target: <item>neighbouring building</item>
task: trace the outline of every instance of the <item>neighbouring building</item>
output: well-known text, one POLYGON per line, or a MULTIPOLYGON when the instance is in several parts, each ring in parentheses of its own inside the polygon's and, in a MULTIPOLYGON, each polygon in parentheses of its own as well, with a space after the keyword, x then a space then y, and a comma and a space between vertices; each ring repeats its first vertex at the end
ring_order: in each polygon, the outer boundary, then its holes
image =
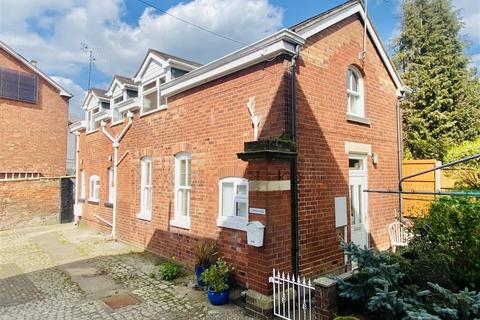
POLYGON ((0 41, 0 229, 21 225, 22 221, 51 216, 59 210, 58 193, 60 189, 58 180, 47 180, 43 178, 63 176, 66 174, 66 163, 69 99, 73 96, 38 68, 35 61, 29 61, 16 52, 6 44, 0 41))
POLYGON ((340 271, 345 268, 344 254, 339 244, 340 237, 360 245, 386 249, 389 245, 387 225, 394 221, 398 203, 398 196, 363 193, 368 188, 396 188, 398 178, 396 101, 402 84, 370 21, 366 20, 366 37, 364 46, 364 10, 359 1, 354 0, 272 35, 205 65, 150 50, 134 76, 127 78, 115 76, 109 88, 90 90, 84 105, 86 119, 71 126, 78 136, 78 182, 76 212, 82 223, 158 253, 188 263, 193 263, 191 247, 199 239, 217 239, 222 254, 235 266, 235 280, 251 292, 271 295, 268 278, 274 268, 288 272, 296 271, 306 276, 340 271), (265 227, 263 243, 247 244, 247 230, 255 220, 265 227))

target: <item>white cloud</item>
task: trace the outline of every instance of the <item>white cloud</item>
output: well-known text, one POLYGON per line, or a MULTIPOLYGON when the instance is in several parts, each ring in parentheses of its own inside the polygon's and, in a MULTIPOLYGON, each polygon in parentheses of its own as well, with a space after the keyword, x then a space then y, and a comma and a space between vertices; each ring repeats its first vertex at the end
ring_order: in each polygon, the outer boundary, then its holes
MULTIPOLYGON (((152 48, 189 59, 206 62, 219 57, 239 47, 239 45, 217 37, 149 8, 145 9, 136 24, 129 25, 125 21, 125 0, 35 0, 1 0, 0 5, 0 38, 27 58, 38 60, 40 69, 67 78, 75 77, 88 63, 87 56, 80 51, 80 43, 84 42, 93 47, 102 48, 96 54, 96 68, 108 75, 116 73, 133 76, 148 48, 152 48)), ((169 13, 223 35, 248 43, 268 35, 280 28, 282 24, 283 12, 281 8, 271 5, 268 0, 194 0, 186 3, 181 3, 169 9, 169 13)))
POLYGON ((461 10, 460 11, 461 16, 465 24, 464 26, 464 30, 474 45, 480 45, 480 5, 478 0, 454 0, 453 3, 456 8, 461 10))
POLYGON ((70 113, 78 116, 82 117, 83 111, 81 108, 87 93, 83 88, 70 79, 59 76, 52 76, 51 78, 66 90, 72 94, 73 94, 73 98, 70 99, 69 109, 70 113))

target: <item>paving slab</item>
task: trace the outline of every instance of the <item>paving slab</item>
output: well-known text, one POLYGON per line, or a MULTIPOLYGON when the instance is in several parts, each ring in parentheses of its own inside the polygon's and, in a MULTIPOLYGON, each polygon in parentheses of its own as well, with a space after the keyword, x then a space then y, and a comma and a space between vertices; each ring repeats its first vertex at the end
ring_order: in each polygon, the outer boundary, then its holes
POLYGON ((154 264, 157 257, 121 242, 109 240, 106 236, 93 231, 75 227, 71 224, 66 224, 0 231, 0 320, 23 319, 70 319, 74 320, 111 319, 168 319, 177 320, 188 319, 237 320, 252 319, 240 308, 232 304, 222 307, 213 307, 207 301, 206 294, 187 285, 194 280, 192 274, 175 283, 163 281, 149 275, 157 269, 154 264))

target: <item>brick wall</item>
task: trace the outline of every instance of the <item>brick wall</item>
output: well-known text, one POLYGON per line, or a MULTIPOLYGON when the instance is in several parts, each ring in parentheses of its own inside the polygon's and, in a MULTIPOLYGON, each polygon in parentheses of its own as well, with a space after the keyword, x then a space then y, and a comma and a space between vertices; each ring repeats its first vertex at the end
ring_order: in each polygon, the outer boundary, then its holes
MULTIPOLYGON (((42 78, 38 76, 38 99, 36 104, 22 102, 0 98, 0 172, 38 172, 45 176, 61 176, 66 174, 66 162, 68 102, 66 98, 60 96, 58 90, 52 86, 42 78)), ((0 48, 0 67, 31 73, 33 72, 0 48)))
MULTIPOLYGON (((345 152, 345 141, 372 145, 372 152, 379 153, 379 164, 374 166, 368 156, 368 188, 397 188, 396 131, 396 91, 394 85, 370 40, 367 43, 367 53, 365 66, 361 66, 358 57, 362 49, 362 24, 355 15, 310 38, 301 52, 299 63, 297 88, 298 106, 299 198, 300 258, 302 273, 306 275, 323 273, 343 268, 343 253, 339 246, 337 235, 343 236, 343 230, 335 230, 334 198, 349 195, 348 182, 349 178, 348 159, 349 155, 345 152), (365 107, 366 118, 370 119, 371 124, 367 125, 346 121, 347 101, 347 70, 350 65, 355 65, 364 73, 365 107)), ((398 197, 389 195, 368 194, 368 215, 372 246, 384 249, 388 247, 387 224, 393 222, 398 197)))
MULTIPOLYGON (((289 179, 288 173, 278 178, 278 166, 286 166, 288 172, 288 163, 252 164, 239 160, 236 154, 243 151, 243 143, 253 139, 253 130, 246 104, 250 97, 255 97, 255 108, 262 117, 261 137, 276 137, 283 133, 287 125, 286 108, 288 99, 285 76, 289 62, 281 56, 272 61, 260 64, 181 94, 169 100, 168 109, 146 116, 135 115, 132 126, 120 143, 119 156, 129 151, 118 170, 118 196, 117 237, 123 239, 164 255, 192 264, 191 247, 193 241, 200 238, 219 239, 222 252, 236 268, 236 279, 241 284, 267 293, 268 288, 265 280, 275 262, 287 267, 291 260, 289 251, 289 191, 273 192, 263 195, 251 193, 251 204, 258 202, 267 207, 268 217, 251 215, 249 220, 259 220, 267 224, 276 219, 288 222, 272 225, 267 231, 266 242, 276 244, 257 249, 246 245, 246 232, 217 227, 218 203, 218 180, 224 177, 234 176, 252 179, 289 179), (191 218, 191 230, 172 227, 169 222, 174 216, 174 155, 179 152, 191 152, 192 181, 190 214, 191 218), (145 156, 153 158, 153 205, 151 221, 144 221, 137 218, 140 208, 140 159, 145 156), (275 253, 274 248, 282 249, 275 253)), ((86 174, 88 196, 88 178, 95 174, 101 176, 100 204, 85 203, 83 220, 86 224, 110 233, 110 227, 95 216, 112 222, 112 209, 105 206, 108 196, 108 169, 112 164, 113 150, 111 142, 99 131, 81 135, 80 150, 81 168, 86 174)), ((110 132, 118 132, 123 125, 109 127, 110 132)))
MULTIPOLYGON (((289 71, 290 57, 279 56, 272 61, 262 63, 171 97, 167 109, 144 116, 135 113, 132 126, 120 144, 119 157, 128 152, 118 170, 117 237, 187 263, 192 263, 191 242, 200 238, 218 239, 223 253, 236 268, 235 278, 241 284, 264 293, 270 293, 267 281, 271 268, 275 267, 287 271, 291 271, 291 231, 290 190, 250 192, 250 207, 266 208, 266 216, 249 214, 249 220, 258 220, 267 225, 264 247, 256 248, 246 245, 246 232, 217 227, 218 203, 218 182, 222 177, 233 176, 245 177, 252 181, 278 181, 290 179, 289 162, 263 160, 246 162, 237 159, 237 153, 243 151, 243 143, 253 139, 253 131, 246 105, 250 97, 255 97, 257 111, 262 117, 260 128, 260 139, 272 138, 288 131, 288 110, 290 102, 289 71), (191 153, 192 182, 190 215, 192 224, 189 230, 173 227, 168 222, 173 218, 174 154, 183 151, 191 153), (153 205, 151 222, 137 219, 140 207, 140 159, 145 156, 153 158, 153 205)), ((395 88, 371 43, 368 43, 367 62, 364 68, 366 92, 366 113, 372 124, 367 126, 346 121, 346 74, 349 65, 358 63, 357 57, 361 49, 362 26, 356 18, 351 18, 311 38, 301 52, 298 77, 299 214, 301 269, 304 275, 327 272, 343 267, 343 259, 334 225, 334 196, 348 196, 348 156, 345 152, 344 141, 372 144, 372 150, 380 155, 380 163, 374 167, 368 160, 369 188, 394 187, 396 183, 395 88)), ((94 214, 108 221, 112 220, 112 209, 105 206, 108 193, 107 171, 113 156, 113 148, 107 138, 100 132, 82 133, 80 149, 81 169, 86 172, 88 196, 88 177, 95 174, 101 177, 100 204, 85 203, 82 220, 89 225, 109 233, 110 227, 96 218, 94 214)), ((396 204, 396 197, 370 195, 369 200, 369 218, 372 245, 384 248, 388 242, 386 224, 391 221, 396 204)), ((118 132, 122 125, 107 128, 112 132, 118 132)))
POLYGON ((38 180, 0 181, 0 230, 23 227, 33 225, 57 223, 60 210, 60 201, 61 185, 59 179, 40 179, 38 180))

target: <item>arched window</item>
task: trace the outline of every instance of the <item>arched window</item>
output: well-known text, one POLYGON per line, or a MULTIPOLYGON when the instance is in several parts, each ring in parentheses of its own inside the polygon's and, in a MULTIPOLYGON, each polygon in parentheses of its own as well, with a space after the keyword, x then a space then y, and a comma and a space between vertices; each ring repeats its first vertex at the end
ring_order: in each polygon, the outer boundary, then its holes
POLYGON ((219 214, 217 220, 217 225, 224 227, 242 230, 246 230, 246 226, 248 222, 248 194, 249 196, 248 180, 240 177, 227 177, 229 178, 224 178, 219 181, 219 214))
POLYGON ((151 220, 152 202, 152 159, 149 157, 145 157, 141 159, 140 178, 141 183, 140 198, 140 213, 136 216, 140 219, 147 220, 151 220))
POLYGON ((93 201, 98 202, 99 200, 100 179, 98 175, 92 175, 94 176, 90 176, 89 183, 89 201, 93 201))
POLYGON ((175 155, 175 190, 174 199, 175 203, 174 208, 174 219, 170 222, 174 226, 182 228, 190 228, 190 217, 191 171, 191 155, 188 153, 182 152, 175 155))
POLYGON ((365 117, 364 106, 364 92, 363 79, 361 74, 357 68, 352 66, 348 68, 347 79, 347 85, 348 107, 347 112, 352 115, 360 117, 365 117))

